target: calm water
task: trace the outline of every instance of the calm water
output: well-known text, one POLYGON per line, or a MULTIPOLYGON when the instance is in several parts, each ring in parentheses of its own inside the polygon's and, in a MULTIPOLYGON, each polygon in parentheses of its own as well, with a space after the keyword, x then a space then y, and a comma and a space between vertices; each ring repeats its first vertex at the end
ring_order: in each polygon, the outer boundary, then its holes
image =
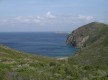
POLYGON ((0 33, 0 44, 3 44, 15 49, 20 50, 26 52, 28 52, 32 54, 36 54, 41 55, 53 57, 62 57, 71 55, 77 51, 76 49, 70 46, 67 46, 65 43, 66 39, 68 34, 64 34, 50 33, 46 33, 42 32, 44 33, 0 33))

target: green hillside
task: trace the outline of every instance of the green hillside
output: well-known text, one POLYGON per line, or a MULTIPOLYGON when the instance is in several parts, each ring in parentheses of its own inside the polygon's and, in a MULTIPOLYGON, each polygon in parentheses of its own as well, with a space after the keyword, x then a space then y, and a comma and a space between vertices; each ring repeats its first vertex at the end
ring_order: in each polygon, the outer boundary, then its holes
POLYGON ((93 22, 93 23, 88 24, 80 28, 87 28, 92 27, 90 31, 88 31, 85 33, 87 37, 88 36, 90 37, 82 44, 86 44, 86 47, 81 48, 80 52, 75 55, 76 61, 80 62, 79 63, 80 65, 80 63, 84 65, 87 64, 85 65, 89 64, 88 65, 90 64, 98 66, 102 66, 100 65, 102 64, 107 66, 108 64, 108 60, 107 62, 108 58, 108 25, 106 25, 102 23, 93 22), (91 30, 93 29, 94 31, 91 30))
POLYGON ((75 55, 70 57, 67 59, 60 59, 45 57, 41 56, 33 55, 15 50, 2 45, 0 47, 0 80, 108 80, 108 40, 108 25, 102 23, 94 22, 89 24, 88 24, 81 27, 75 30, 68 36, 67 41, 68 44, 73 45, 74 43, 74 46, 80 48, 80 49, 75 55))
MULTIPOLYGON (((71 58, 70 59, 70 65, 73 60, 80 68, 79 69, 81 70, 81 74, 80 76, 84 77, 89 80, 89 79, 98 80, 108 80, 108 25, 102 23, 94 22, 89 24, 88 24, 81 27, 76 30, 80 32, 82 29, 83 31, 83 39, 85 36, 89 36, 89 38, 82 44, 86 44, 87 45, 82 47, 84 48, 81 48, 81 50, 71 58), (89 31, 86 31, 87 30, 89 31)), ((79 39, 81 37, 82 39, 82 36, 78 36, 77 38, 79 39)), ((79 40, 80 41, 76 43, 78 43, 82 42, 79 40)), ((72 37, 73 32, 71 35, 72 37)), ((75 36, 77 36, 76 34, 75 36)))
POLYGON ((56 61, 47 57, 43 57, 34 55, 32 55, 18 51, 11 49, 5 46, 2 46, 1 44, 0 49, 0 80, 29 80, 33 79, 40 80, 40 78, 43 79, 45 79, 45 76, 48 74, 44 74, 45 71, 43 70, 49 70, 49 68, 46 68, 50 66, 50 63, 53 63, 53 61, 56 62, 56 61))
MULTIPOLYGON (((72 78, 76 78, 76 76, 71 75, 75 73, 70 71, 72 70, 69 69, 74 69, 69 67, 68 61, 67 59, 63 60, 54 58, 45 57, 41 56, 33 55, 26 53, 21 52, 16 50, 11 49, 5 46, 2 46, 1 44, 0 49, 0 80, 71 80, 72 78)), ((76 75, 76 73, 74 74, 76 75)))

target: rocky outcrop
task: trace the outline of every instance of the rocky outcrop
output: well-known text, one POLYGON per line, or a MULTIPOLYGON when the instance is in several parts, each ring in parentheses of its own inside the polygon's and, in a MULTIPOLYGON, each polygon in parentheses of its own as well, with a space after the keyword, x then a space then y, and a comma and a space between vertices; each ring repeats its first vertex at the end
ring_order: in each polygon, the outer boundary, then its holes
POLYGON ((92 36, 95 35, 95 32, 100 31, 103 26, 104 24, 105 26, 105 24, 97 22, 94 22, 90 23, 81 27, 80 27, 77 29, 71 32, 73 33, 69 34, 69 36, 67 38, 66 43, 75 47, 80 48, 85 47, 88 45, 86 44, 87 40, 91 37, 92 34, 92 36))
POLYGON ((89 35, 85 34, 83 34, 85 33, 80 30, 75 30, 77 31, 73 31, 68 37, 66 43, 75 47, 81 48, 86 46, 85 41, 86 43, 86 41, 89 37, 89 35))

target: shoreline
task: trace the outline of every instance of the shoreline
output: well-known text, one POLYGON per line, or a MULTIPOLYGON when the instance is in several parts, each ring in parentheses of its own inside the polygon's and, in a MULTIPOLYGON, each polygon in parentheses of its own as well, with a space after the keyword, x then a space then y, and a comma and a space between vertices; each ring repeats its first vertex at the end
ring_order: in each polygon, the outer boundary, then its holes
POLYGON ((58 60, 68 60, 69 57, 58 57, 60 58, 55 58, 58 60))

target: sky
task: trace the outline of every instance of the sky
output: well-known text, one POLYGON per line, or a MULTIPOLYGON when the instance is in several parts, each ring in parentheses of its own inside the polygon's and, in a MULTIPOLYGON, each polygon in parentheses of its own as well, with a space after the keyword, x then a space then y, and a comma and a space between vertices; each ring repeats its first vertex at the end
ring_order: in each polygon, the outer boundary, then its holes
POLYGON ((43 32, 60 31, 71 31, 85 24, 96 21, 96 22, 100 22, 108 24, 108 0, 0 0, 0 32, 43 32))

